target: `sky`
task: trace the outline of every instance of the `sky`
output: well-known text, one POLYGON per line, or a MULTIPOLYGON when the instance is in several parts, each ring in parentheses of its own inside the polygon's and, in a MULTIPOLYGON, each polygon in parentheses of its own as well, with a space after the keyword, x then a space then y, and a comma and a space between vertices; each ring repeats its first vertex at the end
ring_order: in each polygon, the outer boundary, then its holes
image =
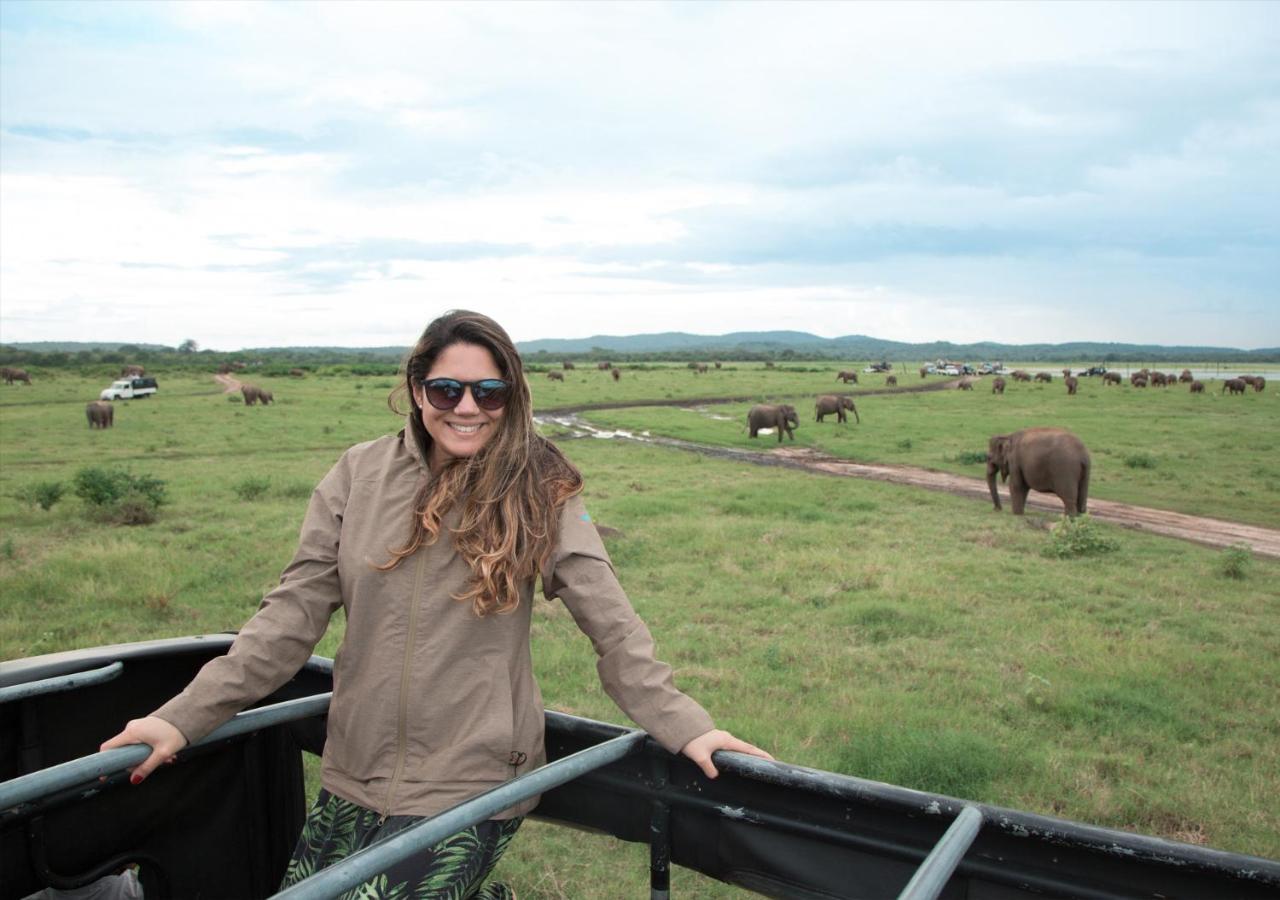
POLYGON ((1104 342, 1280 347, 1280 17, 1275 3, 450 3, 0 2, 0 341, 109 340, 175 345, 189 337, 210 350, 289 345, 408 346, 431 318, 452 307, 494 316, 516 340, 613 334, 787 330, 911 341, 1104 342))

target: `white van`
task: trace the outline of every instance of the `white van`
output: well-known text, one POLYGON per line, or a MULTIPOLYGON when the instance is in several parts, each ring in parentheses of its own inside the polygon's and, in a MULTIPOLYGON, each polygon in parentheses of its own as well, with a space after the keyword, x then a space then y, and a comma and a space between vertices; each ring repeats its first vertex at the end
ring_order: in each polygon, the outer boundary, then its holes
POLYGON ((145 398, 157 392, 158 386, 156 380, 152 377, 134 377, 115 381, 107 388, 100 392, 100 400, 108 400, 145 398))

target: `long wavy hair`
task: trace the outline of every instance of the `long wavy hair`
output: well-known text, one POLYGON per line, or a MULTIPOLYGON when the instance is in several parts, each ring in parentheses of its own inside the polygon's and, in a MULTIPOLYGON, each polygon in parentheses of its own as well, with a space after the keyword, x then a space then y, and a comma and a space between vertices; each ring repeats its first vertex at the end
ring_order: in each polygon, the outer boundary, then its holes
POLYGON ((555 445, 538 434, 533 425, 531 396, 519 354, 505 330, 488 316, 464 310, 452 310, 431 322, 404 361, 403 380, 387 398, 392 411, 403 414, 402 399, 407 396, 412 414, 408 421, 427 462, 434 444, 422 422, 422 411, 413 390, 446 348, 460 342, 488 349, 511 392, 494 434, 475 455, 451 459, 420 488, 414 502, 410 537, 401 547, 389 549, 392 559, 376 568, 386 571, 395 568, 409 555, 441 538, 443 516, 460 504, 461 522, 449 531, 455 547, 472 571, 472 579, 455 600, 471 603, 477 615, 510 613, 519 606, 521 586, 536 576, 551 555, 557 539, 559 514, 565 502, 582 489, 582 476, 555 445))

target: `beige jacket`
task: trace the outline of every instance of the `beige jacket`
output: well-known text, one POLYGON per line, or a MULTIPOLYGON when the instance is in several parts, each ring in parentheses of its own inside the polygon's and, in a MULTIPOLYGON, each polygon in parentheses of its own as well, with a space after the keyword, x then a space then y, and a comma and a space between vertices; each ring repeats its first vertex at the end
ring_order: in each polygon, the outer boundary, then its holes
MULTIPOLYGON (((543 704, 532 670, 529 638, 534 582, 526 584, 519 607, 511 614, 477 617, 469 605, 452 599, 471 574, 446 537, 421 549, 388 573, 373 568, 407 538, 416 488, 429 475, 411 427, 399 433, 350 448, 316 488, 303 524, 297 554, 225 655, 207 663, 183 692, 155 712, 193 742, 286 682, 306 662, 337 608, 346 612, 346 633, 336 658, 321 781, 330 792, 387 815, 432 815, 545 762, 543 704)), ((562 512, 558 544, 542 576, 545 597, 562 600, 595 647, 599 677, 607 693, 625 713, 672 753, 715 726, 705 710, 674 687, 671 668, 655 659, 653 638, 629 603, 580 497, 573 497, 562 512)), ((503 813, 501 818, 524 814, 536 805, 536 797, 503 813)), ((457 524, 456 509, 444 523, 457 524)))

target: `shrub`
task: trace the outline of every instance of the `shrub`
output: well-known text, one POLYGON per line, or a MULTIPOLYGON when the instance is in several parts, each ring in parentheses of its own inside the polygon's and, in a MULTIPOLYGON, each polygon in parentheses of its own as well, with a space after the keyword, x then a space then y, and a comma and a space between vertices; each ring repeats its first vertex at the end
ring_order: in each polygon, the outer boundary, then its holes
POLYGON ((1252 554, 1249 546, 1242 544, 1237 544, 1226 549, 1222 555, 1220 565, 1221 574, 1229 578, 1240 580, 1245 579, 1252 564, 1252 554))
POLYGON ((1085 515, 1074 518, 1064 519, 1052 529, 1049 545, 1043 551, 1046 556, 1058 558, 1068 558, 1106 553, 1119 549, 1119 542, 1089 516, 1085 515))
POLYGON ((1131 454, 1125 456, 1124 461, 1125 466, 1136 469, 1140 468, 1145 469, 1153 469, 1157 466, 1154 457, 1147 453, 1140 452, 1131 454))
POLYGON ((17 491, 16 498, 32 507, 38 506, 47 512, 61 499, 65 492, 65 486, 62 482, 50 481, 43 481, 23 486, 17 491))
POLYGON ((232 488, 235 494, 243 501, 254 501, 263 496, 271 487, 270 478, 250 476, 233 485, 232 488))
POLYGON ((976 452, 972 451, 961 451, 955 458, 956 462, 967 465, 982 464, 987 463, 987 453, 983 451, 976 452))
POLYGON ((290 499, 310 499, 314 489, 314 485, 309 482, 294 482, 281 488, 279 492, 281 496, 290 499))
POLYGON ((913 446, 913 442, 911 438, 906 438, 897 442, 897 447, 902 450, 910 450, 913 446))
POLYGON ((87 467, 78 471, 73 479, 75 493, 94 510, 99 517, 105 521, 128 525, 149 524, 155 521, 157 510, 165 501, 166 485, 159 479, 145 475, 136 475, 124 470, 114 470, 101 467, 87 467))

